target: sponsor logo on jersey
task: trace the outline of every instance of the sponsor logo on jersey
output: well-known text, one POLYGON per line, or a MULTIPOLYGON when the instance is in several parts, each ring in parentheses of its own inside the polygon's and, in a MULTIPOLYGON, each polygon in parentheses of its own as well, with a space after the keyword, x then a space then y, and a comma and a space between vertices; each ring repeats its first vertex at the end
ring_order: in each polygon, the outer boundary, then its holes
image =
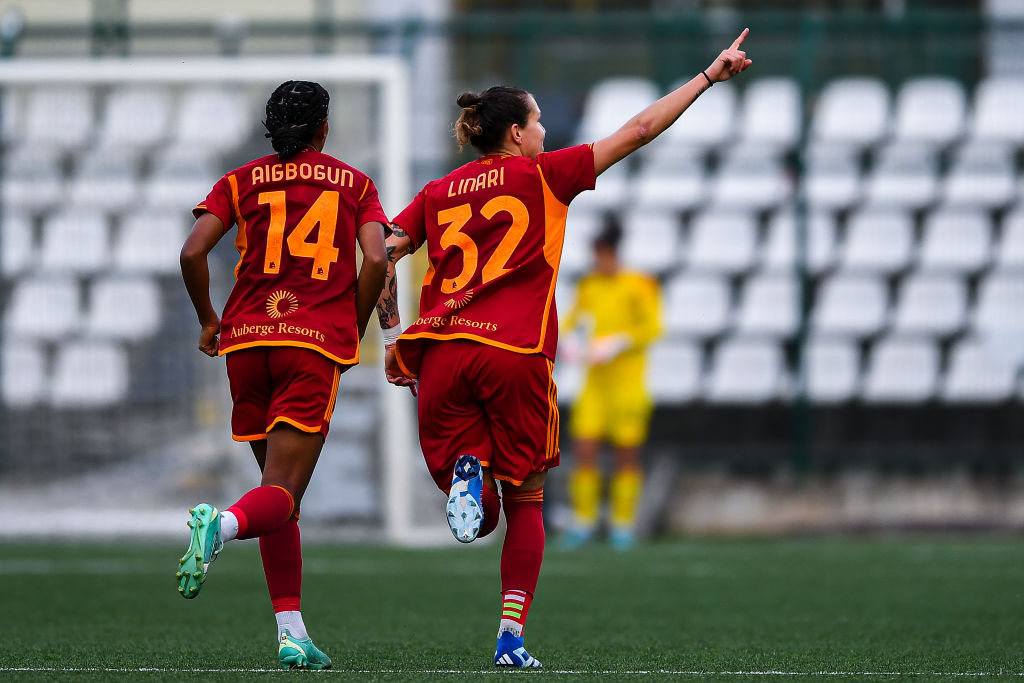
POLYGON ((291 292, 284 290, 277 290, 268 297, 266 308, 268 315, 272 318, 277 319, 291 314, 298 310, 299 304, 297 297, 291 292))
POLYGON ((459 297, 453 297, 445 301, 443 305, 452 310, 459 310, 468 304, 473 299, 473 290, 471 289, 464 293, 459 297))

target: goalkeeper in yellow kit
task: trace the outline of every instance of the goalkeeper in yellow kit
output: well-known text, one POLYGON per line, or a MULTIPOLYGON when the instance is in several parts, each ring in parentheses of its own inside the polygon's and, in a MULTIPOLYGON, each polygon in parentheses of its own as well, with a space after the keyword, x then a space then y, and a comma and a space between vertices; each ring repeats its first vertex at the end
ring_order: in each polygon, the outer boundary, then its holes
POLYGON ((570 334, 582 332, 583 342, 569 343, 566 350, 587 368, 583 388, 572 409, 570 429, 574 440, 574 468, 570 474, 569 494, 574 513, 573 525, 564 538, 565 547, 576 547, 590 540, 598 527, 602 497, 602 479, 599 461, 601 446, 606 442, 614 450, 614 469, 608 488, 610 539, 615 548, 631 548, 634 538, 634 524, 643 484, 639 455, 640 448, 646 439, 652 406, 646 387, 646 349, 661 332, 660 299, 657 280, 647 275, 622 269, 616 250, 622 234, 618 221, 610 218, 594 241, 594 269, 580 280, 574 306, 564 325, 570 334))

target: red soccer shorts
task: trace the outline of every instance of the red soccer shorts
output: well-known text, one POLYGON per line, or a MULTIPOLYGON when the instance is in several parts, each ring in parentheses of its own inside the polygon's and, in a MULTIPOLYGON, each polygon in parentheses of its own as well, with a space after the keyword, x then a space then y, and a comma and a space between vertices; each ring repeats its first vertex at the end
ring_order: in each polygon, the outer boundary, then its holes
POLYGON ((327 434, 337 395, 341 366, 317 352, 296 347, 278 346, 256 346, 226 353, 226 365, 233 404, 231 420, 232 438, 238 441, 251 441, 263 439, 278 423, 286 423, 304 432, 327 434))
POLYGON ((420 443, 431 476, 442 491, 449 492, 455 462, 462 453, 476 455, 484 466, 490 466, 494 478, 520 485, 529 475, 557 466, 559 462, 559 417, 551 361, 541 354, 526 355, 467 340, 448 340, 425 344, 420 372, 418 410, 420 443))

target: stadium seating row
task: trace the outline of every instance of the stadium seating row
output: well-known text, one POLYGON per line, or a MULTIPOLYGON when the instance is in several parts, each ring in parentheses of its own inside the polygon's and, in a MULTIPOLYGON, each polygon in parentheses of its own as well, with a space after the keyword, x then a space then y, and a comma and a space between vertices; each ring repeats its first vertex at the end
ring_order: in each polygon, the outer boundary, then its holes
POLYGON ((90 338, 140 341, 155 334, 161 323, 161 300, 159 286, 151 279, 139 276, 110 276, 94 280, 88 290, 88 306, 84 308, 80 305, 81 293, 78 282, 66 276, 40 277, 18 281, 3 316, 4 335, 20 340, 58 341, 69 336, 83 334, 90 338))
MULTIPOLYGON (((965 137, 1024 145, 1024 119, 1006 115, 1024 106, 1024 78, 995 77, 982 80, 974 90, 971 104, 963 86, 955 80, 938 76, 909 79, 897 90, 894 105, 889 90, 881 80, 867 77, 839 78, 825 85, 810 116, 809 138, 812 142, 839 143, 862 147, 876 144, 884 140, 946 145, 965 137)), ((805 108, 798 83, 789 78, 762 78, 753 81, 739 96, 733 82, 720 83, 706 91, 686 113, 686 125, 673 126, 656 144, 672 147, 717 147, 736 137, 761 145, 791 148, 799 142, 805 108)), ((663 93, 661 89, 646 78, 615 78, 598 83, 587 96, 579 133, 579 141, 591 141, 609 134, 663 93)))
POLYGON ((0 135, 7 145, 21 144, 62 149, 77 149, 93 144, 106 151, 125 153, 166 143, 174 146, 197 150, 225 151, 237 147, 251 134, 254 117, 241 103, 247 101, 243 92, 231 87, 192 87, 175 94, 171 89, 147 86, 122 86, 103 91, 75 85, 26 88, 10 87, 4 91, 0 107, 3 113, 0 135))
POLYGON ((125 273, 173 274, 178 272, 178 255, 188 231, 187 214, 154 210, 130 213, 123 219, 118 230, 114 231, 106 214, 93 210, 64 210, 47 216, 42 223, 40 239, 36 238, 33 222, 27 213, 7 212, 0 219, 0 273, 5 278, 43 274, 89 274, 114 270, 125 273))
MULTIPOLYGON (((886 275, 897 273, 913 266, 920 270, 970 274, 992 266, 1004 269, 1024 269, 1024 206, 1008 212, 997 228, 990 212, 975 209, 943 207, 930 212, 924 218, 918 240, 914 215, 905 210, 868 208, 855 210, 840 224, 836 212, 816 211, 808 213, 806 262, 811 272, 817 274, 833 268, 886 275)), ((793 270, 797 255, 798 234, 794 211, 785 208, 772 214, 763 231, 755 214, 733 209, 711 209, 695 214, 687 223, 686 231, 675 213, 667 211, 635 210, 624 213, 622 257, 627 266, 660 275, 674 272, 681 264, 684 269, 737 275, 758 268, 765 270, 793 270)), ((602 214, 585 211, 570 212, 561 269, 572 277, 589 268, 591 256, 589 244, 602 225, 602 214)))
POLYGON ((114 405, 125 398, 129 384, 129 364, 125 350, 115 343, 94 340, 65 342, 59 346, 50 372, 44 350, 37 344, 6 340, 2 348, 0 367, 3 403, 14 408, 27 408, 44 403, 60 408, 76 409, 104 407, 114 405))
MULTIPOLYGON (((896 335, 884 338, 873 345, 866 363, 862 363, 859 345, 844 338, 813 337, 806 346, 806 392, 811 401, 824 404, 860 400, 869 403, 916 403, 937 399, 952 403, 996 402, 1024 396, 1024 383, 1018 383, 1015 364, 999 345, 979 338, 966 338, 954 344, 943 372, 940 348, 929 339, 896 335)), ((792 398, 796 394, 795 373, 786 366, 782 346, 768 339, 732 336, 716 346, 714 352, 706 355, 699 344, 686 341, 661 341, 651 349, 647 372, 647 383, 653 399, 660 404, 677 404, 701 401, 717 404, 756 404, 792 398)), ((560 402, 570 402, 580 390, 582 367, 562 363, 555 365, 560 402)))

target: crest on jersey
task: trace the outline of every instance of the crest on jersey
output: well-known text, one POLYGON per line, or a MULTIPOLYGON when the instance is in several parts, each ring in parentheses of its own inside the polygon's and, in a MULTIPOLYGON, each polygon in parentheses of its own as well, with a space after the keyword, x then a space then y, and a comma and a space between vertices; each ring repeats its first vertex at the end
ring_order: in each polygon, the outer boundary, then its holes
POLYGON ((298 309, 299 305, 297 297, 291 292, 284 290, 279 290, 271 294, 267 301, 266 308, 268 315, 272 318, 280 318, 292 314, 298 309))
POLYGON ((451 310, 459 310, 468 304, 473 297, 473 290, 469 289, 458 298, 454 297, 445 301, 444 305, 451 310))

